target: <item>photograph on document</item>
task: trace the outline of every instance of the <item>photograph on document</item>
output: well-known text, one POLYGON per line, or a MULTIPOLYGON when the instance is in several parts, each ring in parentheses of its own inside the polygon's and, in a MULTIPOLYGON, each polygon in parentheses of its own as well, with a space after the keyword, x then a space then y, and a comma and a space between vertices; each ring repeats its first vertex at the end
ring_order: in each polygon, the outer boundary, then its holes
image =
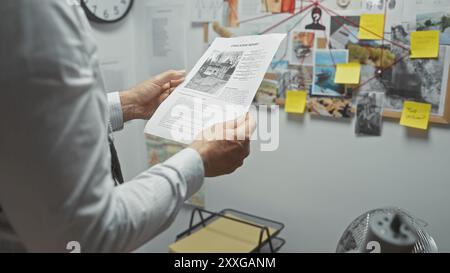
POLYGON ((189 81, 185 87, 191 89, 213 95, 217 95, 221 89, 225 86, 235 72, 237 66, 243 55, 243 51, 233 51, 225 52, 216 50, 212 52, 211 56, 204 63, 193 78, 189 81))
POLYGON ((416 21, 416 25, 417 31, 430 30, 436 30, 440 31, 440 45, 450 45, 450 8, 446 11, 426 13, 417 14, 416 21))
POLYGON ((292 43, 290 55, 290 63, 298 65, 313 65, 314 52, 315 44, 315 32, 293 32, 291 35, 291 39, 292 43))
POLYGON ((352 114, 352 99, 347 99, 324 97, 310 97, 307 105, 308 111, 311 115, 327 117, 334 118, 350 118, 352 114))
POLYGON ((357 135, 380 136, 381 134, 383 103, 384 94, 380 92, 371 92, 367 93, 359 94, 357 98, 357 111, 356 115, 357 119, 355 127, 355 134, 357 135))

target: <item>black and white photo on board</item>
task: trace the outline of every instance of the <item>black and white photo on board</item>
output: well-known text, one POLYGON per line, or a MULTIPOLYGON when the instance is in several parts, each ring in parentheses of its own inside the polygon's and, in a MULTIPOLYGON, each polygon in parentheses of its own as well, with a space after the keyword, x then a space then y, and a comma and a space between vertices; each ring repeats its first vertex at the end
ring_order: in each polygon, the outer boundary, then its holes
POLYGON ((379 92, 369 92, 367 93, 359 94, 357 98, 357 111, 356 115, 357 119, 355 129, 355 133, 358 135, 381 136, 382 121, 383 103, 384 94, 379 92))

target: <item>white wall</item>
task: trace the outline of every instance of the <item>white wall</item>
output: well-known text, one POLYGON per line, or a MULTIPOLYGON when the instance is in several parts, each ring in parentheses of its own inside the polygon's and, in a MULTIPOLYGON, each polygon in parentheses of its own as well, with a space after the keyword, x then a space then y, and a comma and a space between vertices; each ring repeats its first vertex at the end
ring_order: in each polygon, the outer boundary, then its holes
MULTIPOLYGON (((399 126, 396 121, 385 121, 382 138, 356 138, 353 133, 354 123, 307 117, 288 116, 281 112, 280 119, 280 148, 274 152, 258 152, 258 143, 253 143, 253 151, 243 168, 232 175, 213 179, 207 179, 207 208, 213 210, 233 208, 281 221, 287 226, 282 235, 288 240, 283 250, 287 252, 333 252, 343 231, 352 220, 367 210, 385 206, 399 206, 430 223, 428 229, 435 238, 441 251, 450 251, 450 218, 448 212, 450 206, 450 126, 432 126, 428 133, 409 130, 399 126)), ((126 87, 146 77, 145 71, 138 71, 147 61, 138 56, 145 56, 145 52, 135 42, 145 26, 142 22, 142 8, 145 1, 137 0, 137 5, 130 16, 122 23, 112 26, 94 26, 102 58, 118 58, 125 64, 126 87)), ((117 135, 118 148, 126 177, 130 178, 146 167, 146 154, 143 135, 143 122, 134 122, 117 135)), ((171 228, 139 251, 164 252, 177 234, 188 226, 189 210, 183 210, 171 228)), ((188 65, 192 64, 201 54, 202 28, 193 28, 186 22, 188 32, 188 65)))

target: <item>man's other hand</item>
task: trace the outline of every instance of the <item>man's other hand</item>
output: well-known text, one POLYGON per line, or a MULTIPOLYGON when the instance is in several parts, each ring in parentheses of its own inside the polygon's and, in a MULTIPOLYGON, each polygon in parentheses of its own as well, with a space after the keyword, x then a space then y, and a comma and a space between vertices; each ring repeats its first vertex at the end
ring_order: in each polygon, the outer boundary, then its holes
POLYGON ((198 151, 204 163, 205 175, 207 177, 213 177, 232 173, 237 169, 243 165, 244 159, 250 154, 250 138, 256 127, 256 123, 249 113, 247 115, 239 119, 230 121, 225 123, 218 124, 202 132, 190 147, 198 151))
POLYGON ((126 91, 120 93, 120 98, 122 107, 124 122, 136 119, 149 119, 154 113, 159 106, 171 93, 174 89, 184 81, 185 77, 185 70, 180 71, 170 70, 140 84, 126 91))

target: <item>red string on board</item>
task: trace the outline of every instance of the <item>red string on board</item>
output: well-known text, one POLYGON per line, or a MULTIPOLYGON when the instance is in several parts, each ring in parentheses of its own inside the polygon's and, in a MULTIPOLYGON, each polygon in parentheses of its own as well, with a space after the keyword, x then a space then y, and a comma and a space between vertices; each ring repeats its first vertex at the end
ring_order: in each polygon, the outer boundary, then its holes
POLYGON ((312 4, 305 7, 299 11, 294 14, 270 27, 259 34, 265 34, 279 26, 295 17, 299 15, 303 12, 314 6, 314 4, 312 4))
MULTIPOLYGON (((341 18, 348 23, 355 27, 359 27, 359 28, 364 30, 370 33, 379 38, 383 41, 383 40, 388 42, 402 49, 409 51, 409 48, 405 47, 405 46, 390 40, 385 38, 383 34, 383 36, 378 35, 378 34, 364 27, 359 26, 352 21, 345 17, 338 14, 330 9, 327 8, 320 4, 318 5, 323 9, 332 17, 333 17, 333 15, 341 18)), ((310 0, 305 0, 308 1, 310 0)))
POLYGON ((367 80, 363 83, 359 85, 355 88, 355 91, 359 90, 362 87, 369 83, 373 80, 380 76, 386 71, 390 69, 400 62, 411 55, 408 53, 399 58, 394 62, 390 65, 385 68, 380 68, 378 72, 377 70, 377 74, 367 80))
POLYGON ((246 19, 238 22, 241 24, 243 24, 249 22, 258 20, 266 18, 280 15, 280 13, 270 13, 272 14, 268 14, 252 18, 246 19))
MULTIPOLYGON (((259 34, 264 34, 269 32, 279 26, 313 7, 318 7, 325 11, 331 18, 335 22, 346 30, 352 36, 359 40, 357 36, 346 27, 345 23, 366 31, 381 39, 381 48, 383 49, 386 43, 390 44, 403 50, 408 52, 396 60, 391 64, 383 68, 384 51, 381 52, 381 66, 377 69, 377 73, 372 77, 367 80, 356 87, 355 90, 359 89, 373 80, 379 77, 382 77, 383 73, 402 61, 410 55, 410 49, 405 45, 385 38, 385 35, 379 35, 371 30, 357 24, 351 20, 326 7, 317 0, 303 0, 301 3, 300 10, 292 15, 275 24, 259 34), (303 1, 310 3, 308 6, 303 7, 303 1), (334 17, 336 17, 342 20, 341 22, 334 17)), ((271 14, 245 20, 240 23, 257 20, 279 14, 271 14)), ((384 16, 384 25, 386 24, 387 14, 387 8, 385 5, 384 16)), ((334 66, 336 65, 330 46, 328 46, 334 66)), ((330 41, 325 29, 323 30, 328 44, 330 45, 330 41)), ((301 22, 306 15, 306 13, 294 26, 294 28, 301 22)), ((287 54, 287 49, 282 57, 285 58, 287 54)), ((366 49, 371 47, 362 45, 366 49)), ((289 35, 293 28, 288 31, 289 35)), ((320 24, 323 24, 322 19, 321 20, 320 24)))

